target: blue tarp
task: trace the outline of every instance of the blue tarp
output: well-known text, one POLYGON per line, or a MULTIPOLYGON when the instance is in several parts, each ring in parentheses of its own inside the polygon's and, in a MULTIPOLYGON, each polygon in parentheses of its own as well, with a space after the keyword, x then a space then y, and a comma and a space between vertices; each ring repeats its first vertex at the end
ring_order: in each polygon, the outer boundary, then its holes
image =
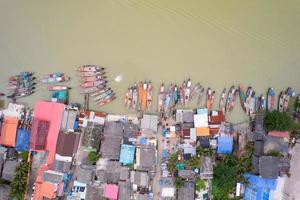
POLYGON ((277 185, 277 179, 271 179, 261 178, 261 177, 249 174, 244 174, 245 178, 249 181, 249 184, 245 190, 244 196, 244 200, 269 200, 270 198, 270 192, 271 190, 275 190, 277 185))
POLYGON ((134 160, 135 148, 135 146, 126 144, 122 144, 121 149, 120 158, 120 162, 125 165, 130 164, 132 164, 134 160))
POLYGON ((229 136, 221 136, 219 137, 218 138, 218 142, 217 153, 224 154, 231 154, 233 149, 233 138, 229 136))
POLYGON ((165 148, 162 152, 162 158, 166 158, 170 156, 168 155, 170 155, 166 149, 165 148))
POLYGON ((147 145, 147 138, 145 137, 140 139, 140 144, 145 145, 147 145))
POLYGON ((29 146, 30 132, 29 130, 19 129, 17 131, 16 146, 16 150, 21 152, 23 151, 27 151, 29 150, 29 146))

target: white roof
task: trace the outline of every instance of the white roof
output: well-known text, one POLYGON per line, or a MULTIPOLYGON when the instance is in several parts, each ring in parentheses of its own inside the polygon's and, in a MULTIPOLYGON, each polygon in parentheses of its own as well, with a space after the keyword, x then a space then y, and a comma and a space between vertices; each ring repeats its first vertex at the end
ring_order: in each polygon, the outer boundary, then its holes
POLYGON ((198 128, 199 127, 208 127, 208 116, 206 112, 206 114, 204 113, 202 114, 195 114, 194 117, 194 126, 198 128))
POLYGON ((142 119, 141 122, 141 129, 144 130, 150 130, 154 132, 157 132, 157 130, 158 116, 156 115, 150 115, 144 114, 142 119))
POLYGON ((171 187, 169 188, 163 188, 162 191, 161 196, 164 197, 174 197, 175 193, 175 188, 171 187))
POLYGON ((194 128, 190 128, 190 139, 194 142, 196 142, 197 138, 196 133, 196 129, 194 128))

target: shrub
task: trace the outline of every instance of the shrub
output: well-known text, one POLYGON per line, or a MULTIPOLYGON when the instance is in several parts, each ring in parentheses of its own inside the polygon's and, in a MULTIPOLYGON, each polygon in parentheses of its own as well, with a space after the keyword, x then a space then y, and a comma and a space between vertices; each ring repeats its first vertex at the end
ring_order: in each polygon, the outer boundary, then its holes
POLYGON ((100 156, 100 155, 93 151, 89 153, 88 156, 88 160, 90 164, 95 165, 98 160, 99 160, 100 156))

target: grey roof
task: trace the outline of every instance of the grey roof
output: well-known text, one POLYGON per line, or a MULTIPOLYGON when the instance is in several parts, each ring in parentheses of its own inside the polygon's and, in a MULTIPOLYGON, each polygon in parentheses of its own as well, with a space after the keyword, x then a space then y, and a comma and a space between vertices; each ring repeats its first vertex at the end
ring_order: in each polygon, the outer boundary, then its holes
POLYGON ((254 174, 258 174, 259 172, 259 156, 257 156, 253 155, 252 158, 252 171, 254 174))
POLYGON ((77 166, 75 169, 74 174, 74 179, 80 182, 88 184, 94 179, 94 175, 95 173, 94 169, 86 169, 81 166, 77 166))
POLYGON ((149 130, 155 132, 155 133, 157 132, 158 120, 158 116, 156 115, 152 115, 144 114, 142 119, 141 120, 141 129, 145 131, 145 130, 149 130))
POLYGON ((125 180, 123 181, 129 180, 129 176, 130 176, 129 172, 129 168, 127 167, 121 167, 120 172, 120 180, 125 180))
POLYGON ((177 111, 176 114, 176 122, 187 123, 193 123, 194 121, 194 114, 192 110, 182 110, 181 112, 177 111))
POLYGON ((194 179, 195 177, 195 172, 192 170, 179 170, 178 172, 178 176, 183 178, 186 179, 194 179))
POLYGON ((209 139, 209 137, 200 137, 199 142, 200 142, 200 146, 203 148, 209 148, 210 144, 209 139))
POLYGON ((63 179, 63 175, 65 174, 61 173, 55 171, 49 170, 45 171, 44 170, 42 177, 43 181, 45 181, 53 183, 60 183, 63 179))
POLYGON ((267 156, 261 156, 259 160, 259 174, 264 178, 277 178, 279 174, 279 168, 278 170, 279 161, 279 157, 267 156))
POLYGON ((147 194, 141 194, 139 193, 136 195, 136 199, 139 200, 149 200, 149 195, 147 194))
POLYGON ((15 171, 16 168, 19 163, 15 160, 6 160, 6 162, 4 164, 2 174, 2 178, 6 180, 12 181, 14 177, 15 171))
POLYGON ((130 182, 126 181, 128 182, 121 182, 121 181, 117 184, 119 185, 118 200, 130 200, 132 195, 132 191, 130 182))
POLYGON ((10 187, 9 186, 1 185, 0 188, 0 199, 3 200, 8 200, 9 199, 10 187))
POLYGON ((284 138, 275 137, 271 136, 266 136, 264 140, 264 153, 267 154, 271 151, 275 151, 287 154, 289 151, 288 142, 285 141, 284 138))
POLYGON ((95 200, 99 199, 103 196, 104 192, 104 185, 100 186, 102 185, 94 184, 88 184, 86 188, 86 193, 85 200, 95 200))
POLYGON ((121 167, 119 162, 117 161, 107 161, 106 166, 102 169, 96 171, 96 174, 99 181, 105 183, 118 183, 120 179, 121 173, 121 167))
POLYGON ((202 157, 201 161, 201 165, 200 174, 202 179, 212 179, 213 177, 213 169, 211 157, 205 156, 207 157, 202 157))
POLYGON ((71 162, 59 160, 55 160, 53 167, 53 170, 65 173, 69 172, 70 169, 72 164, 71 162))
POLYGON ((6 154, 7 158, 12 158, 10 159, 14 158, 17 158, 18 154, 18 153, 15 148, 9 147, 11 148, 7 148, 7 156, 6 154))
POLYGON ((278 169, 280 172, 285 172, 285 173, 289 172, 291 164, 290 163, 290 159, 287 157, 281 157, 283 158, 279 158, 279 162, 278 169))
POLYGON ((131 123, 126 123, 124 127, 124 137, 130 138, 134 138, 136 137, 136 133, 137 133, 139 129, 139 125, 131 123))
POLYGON ((195 184, 192 182, 185 182, 183 187, 179 189, 178 190, 178 195, 177 199, 180 200, 193 200, 195 199, 194 195, 195 191, 195 184))
POLYGON ((254 155, 259 156, 263 154, 264 146, 264 142, 259 140, 258 140, 254 142, 255 152, 254 150, 254 155))
POLYGON ((136 153, 137 151, 137 157, 136 159, 138 160, 139 164, 136 168, 140 170, 147 171, 154 171, 156 159, 156 154, 155 147, 152 145, 141 145, 141 146, 137 148, 136 153), (138 154, 139 152, 139 156, 138 158, 138 154))
POLYGON ((107 121, 105 122, 104 131, 104 135, 119 136, 123 136, 123 125, 120 121, 114 122, 116 121, 107 121))
POLYGON ((88 122, 87 127, 84 128, 84 131, 82 139, 82 145, 87 147, 91 147, 97 149, 99 149, 99 147, 103 131, 103 127, 102 125, 91 122, 88 122))
POLYGON ((79 112, 70 110, 65 110, 63 116, 61 124, 61 128, 59 129, 67 131, 71 130, 71 132, 74 128, 74 124, 78 113, 79 112))
POLYGON ((143 188, 148 188, 149 184, 150 178, 147 172, 135 171, 131 171, 130 176, 130 182, 139 186, 143 188))
POLYGON ((103 158, 114 159, 112 160, 117 160, 119 159, 121 144, 122 137, 118 136, 112 136, 106 135, 101 143, 101 146, 100 151, 103 158))

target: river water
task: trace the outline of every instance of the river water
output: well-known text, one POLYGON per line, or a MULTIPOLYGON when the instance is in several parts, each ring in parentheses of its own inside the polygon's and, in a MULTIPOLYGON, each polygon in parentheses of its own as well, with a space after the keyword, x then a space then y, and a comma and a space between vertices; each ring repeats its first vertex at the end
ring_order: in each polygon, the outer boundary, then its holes
MULTIPOLYGON (((127 112, 123 105, 123 99, 126 88, 135 81, 150 80, 154 83, 156 100, 159 84, 173 82, 180 83, 189 76, 194 83, 199 82, 206 87, 210 87, 218 92, 217 101, 223 87, 229 88, 233 84, 251 85, 260 93, 265 93, 269 86, 275 87, 277 93, 289 86, 293 87, 298 93, 300 89, 300 58, 299 54, 300 50, 300 1, 294 0, 286 1, 254 1, 244 2, 237 0, 230 1, 166 0, 149 0, 145 1, 129 0, 108 0, 86 1, 73 0, 55 1, 15 1, 0 1, 0 23, 1 27, 0 44, 0 91, 6 92, 5 87, 7 77, 24 70, 34 71, 39 76, 56 71, 64 72, 73 79, 67 84, 72 87, 70 94, 70 102, 83 102, 83 96, 79 95, 78 88, 79 82, 74 68, 84 64, 97 64, 105 66, 110 80, 109 85, 117 92, 117 100, 107 106, 99 108, 91 102, 90 108, 115 113, 123 113, 127 112), (114 78, 121 74, 124 79, 120 82, 115 82, 114 78)), ((21 100, 33 105, 36 100, 43 99, 49 99, 49 94, 43 85, 39 85, 35 94, 21 100)), ((238 121, 243 121, 246 117, 238 105, 229 118, 238 121)), ((155 99, 153 108, 157 108, 155 99)))

